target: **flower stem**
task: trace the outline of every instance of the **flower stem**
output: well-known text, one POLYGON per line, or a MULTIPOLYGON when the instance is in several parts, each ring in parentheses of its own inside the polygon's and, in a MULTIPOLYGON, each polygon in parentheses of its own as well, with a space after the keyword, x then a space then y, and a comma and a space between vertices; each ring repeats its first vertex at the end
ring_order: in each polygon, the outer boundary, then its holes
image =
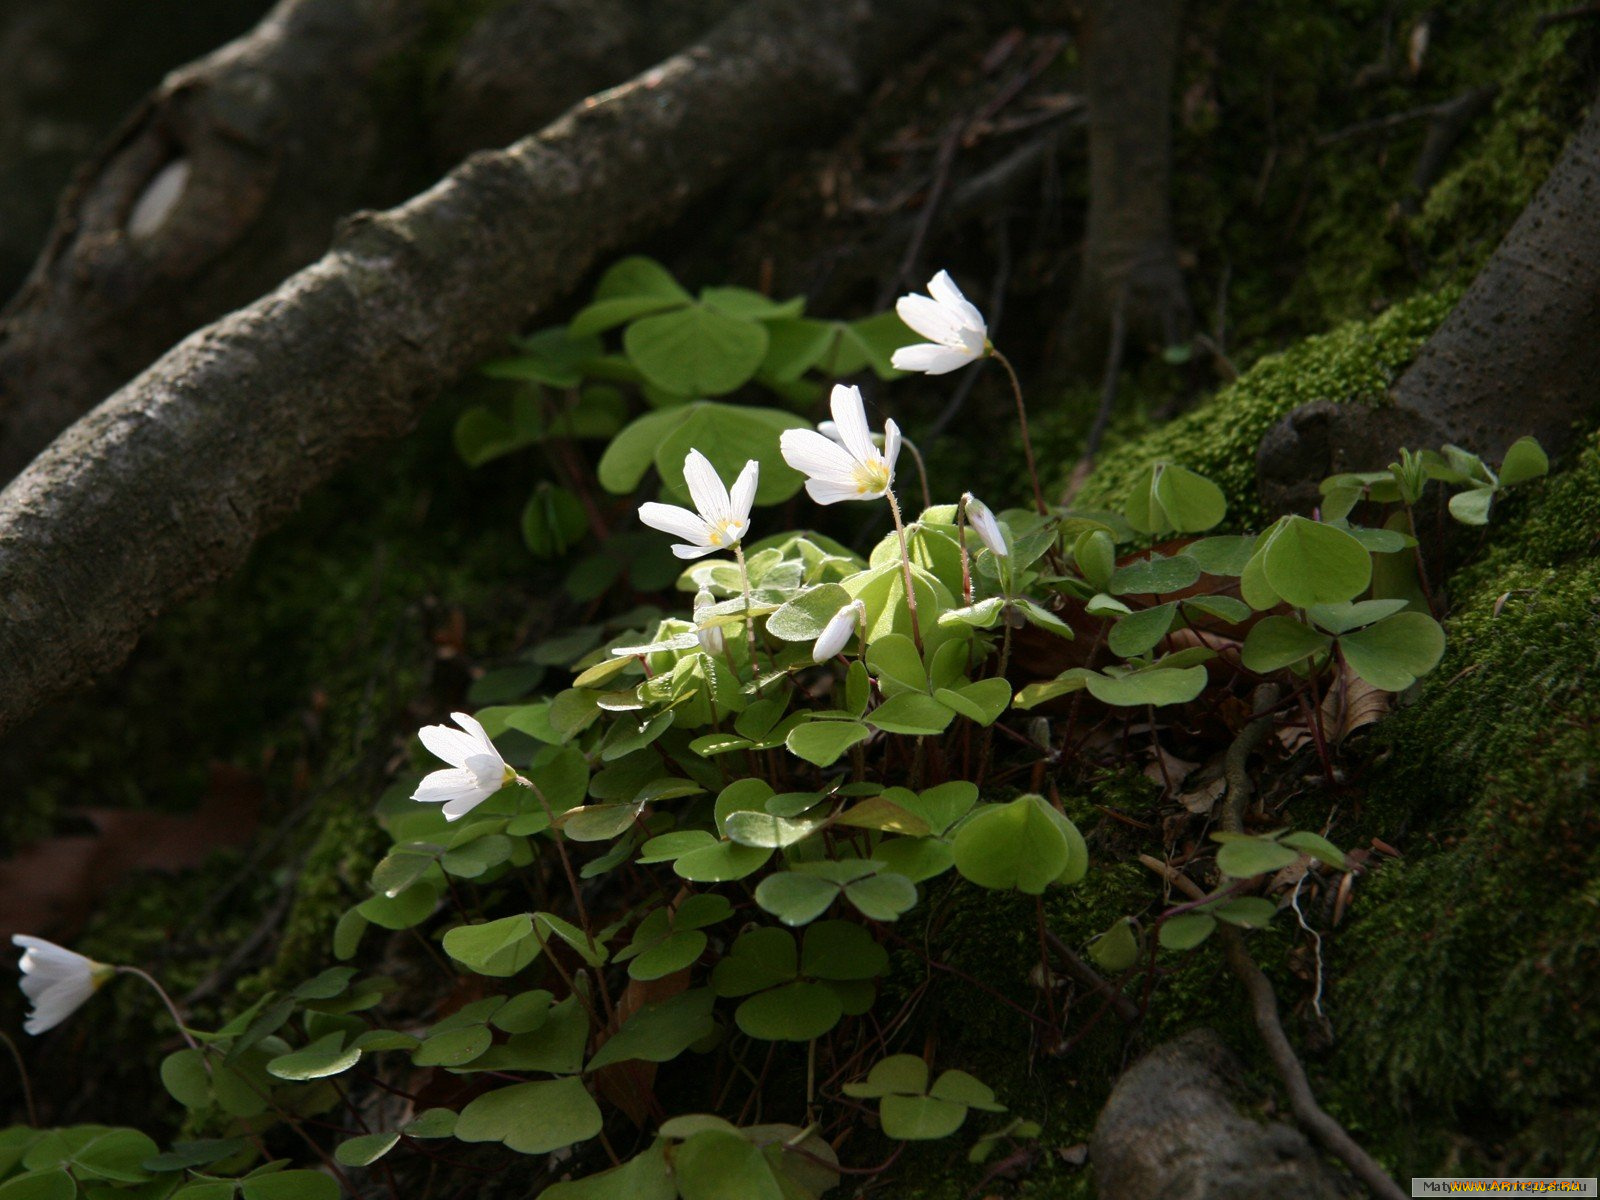
POLYGON ((29 1125, 37 1129, 39 1123, 31 1083, 24 1060, 14 1040, 4 1033, 0 1031, 0 1042, 4 1043, 17 1068, 29 1125))
POLYGON ((745 606, 745 625, 753 680, 759 684, 760 673, 757 661, 755 633, 751 614, 752 602, 752 591, 746 562, 742 549, 742 544, 735 542, 734 551, 741 576, 745 606))
POLYGON ((989 354, 1002 365, 1009 378, 1016 402, 1025 458, 1031 481, 1037 509, 1041 516, 1048 515, 1048 509, 1043 497, 1033 453, 1020 381, 1009 359, 990 343, 989 354))
POLYGON ((912 631, 913 640, 919 653, 922 649, 916 600, 907 539, 899 505, 892 490, 887 490, 884 494, 889 503, 900 546, 904 587, 912 631))
POLYGON ((129 966, 117 966, 116 971, 120 974, 131 975, 140 979, 150 986, 157 993, 177 1026, 178 1030, 190 1049, 201 1052, 199 1045, 187 1028, 180 1012, 172 998, 155 978, 140 968, 129 966))

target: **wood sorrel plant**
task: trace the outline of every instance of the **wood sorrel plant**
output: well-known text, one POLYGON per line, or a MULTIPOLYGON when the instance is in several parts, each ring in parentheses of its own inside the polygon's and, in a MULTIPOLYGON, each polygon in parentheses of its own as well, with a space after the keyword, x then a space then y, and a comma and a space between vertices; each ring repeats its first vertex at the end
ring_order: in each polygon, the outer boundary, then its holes
MULTIPOLYGON (((832 392, 835 441, 797 418, 684 399, 616 428, 598 468, 602 487, 632 492, 653 462, 696 506, 643 505, 645 523, 676 538, 684 616, 639 610, 561 633, 537 649, 539 662, 572 667, 571 685, 538 697, 501 682, 498 704, 421 733, 444 767, 383 797, 378 816, 394 844, 332 936, 335 957, 353 959, 371 927, 410 935, 437 974, 443 1017, 405 1020, 387 982, 341 966, 257 1004, 164 1061, 162 1082, 212 1138, 157 1156, 147 1139, 96 1151, 95 1135, 20 1133, 10 1173, 51 1197, 134 1189, 192 1200, 333 1194, 267 1162, 265 1134, 292 1129, 334 1176, 373 1166, 398 1197, 390 1152, 450 1157, 448 1141, 496 1144, 535 1161, 550 1199, 818 1196, 874 1164, 841 1164, 835 1147, 866 1110, 891 1142, 949 1137, 1005 1101, 956 1063, 926 1061, 911 1000, 888 1004, 880 990, 892 961, 947 968, 923 938, 899 933, 915 910, 949 904, 957 883, 1034 896, 1079 882, 1091 867, 1087 842, 1055 798, 1103 715, 1138 719, 1159 746, 1158 714, 1233 697, 1265 698, 1245 719, 1305 731, 1326 766, 1336 748, 1325 699, 1339 687, 1400 691, 1437 665, 1444 643, 1419 566, 1411 516, 1431 480, 1459 489, 1448 510, 1465 522, 1485 520, 1499 492, 1547 469, 1536 445, 1519 441, 1495 473, 1465 451, 1403 456, 1386 472, 1329 479, 1319 515, 1285 517, 1258 534, 1206 535, 1226 518, 1221 490, 1178 464, 1151 465, 1117 513, 988 509, 954 482, 909 522, 894 497, 899 428, 872 437, 857 388, 832 392), (774 529, 761 513, 802 486, 818 503, 885 500, 895 528, 864 556, 815 531, 774 529)), ((561 346, 619 326, 648 386, 701 394, 772 361, 772 341, 810 336, 796 310, 725 288, 692 299, 655 265, 631 259, 607 274, 595 302, 537 352, 579 381, 605 354, 576 366, 561 346)), ((1275 917, 1264 877, 1302 859, 1347 871, 1343 852, 1315 832, 1218 834, 1216 890, 1105 930, 1050 929, 1038 904, 1036 934, 1046 960, 1088 946, 1109 997, 1223 925, 1257 928, 1275 917)), ((907 364, 939 374, 992 353, 977 310, 939 276, 930 289, 950 320, 907 364)), ((1064 1041, 1057 1017, 1014 1002, 1004 981, 960 977, 953 984, 1017 1012, 1052 1049, 1064 1041)), ((1013 1118, 976 1137, 975 1157, 1039 1127, 1013 1118)), ((809 353, 859 335, 818 321, 809 353)))

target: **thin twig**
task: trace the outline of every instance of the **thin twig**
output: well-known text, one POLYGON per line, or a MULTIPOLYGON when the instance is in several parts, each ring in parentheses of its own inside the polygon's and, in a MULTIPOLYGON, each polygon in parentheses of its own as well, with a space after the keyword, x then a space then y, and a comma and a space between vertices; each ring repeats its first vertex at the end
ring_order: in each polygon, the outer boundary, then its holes
MULTIPOLYGON (((1250 956, 1240 931, 1228 925, 1217 930, 1225 957, 1246 991, 1255 1024, 1286 1091, 1296 1118, 1376 1195, 1386 1200, 1404 1200, 1406 1195, 1384 1169, 1355 1142, 1345 1129, 1318 1105, 1307 1076, 1283 1028, 1272 984, 1250 956)), ((1254 788, 1246 766, 1249 757, 1269 734, 1279 689, 1271 683, 1258 687, 1253 698, 1255 715, 1229 750, 1224 762, 1229 792, 1220 818, 1225 832, 1242 833, 1244 809, 1254 788)))

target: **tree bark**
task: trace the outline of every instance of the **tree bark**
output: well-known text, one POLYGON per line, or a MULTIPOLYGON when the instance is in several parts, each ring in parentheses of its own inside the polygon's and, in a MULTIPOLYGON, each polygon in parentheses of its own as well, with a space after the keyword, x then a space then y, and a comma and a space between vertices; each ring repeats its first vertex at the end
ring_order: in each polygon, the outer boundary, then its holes
POLYGON ((8 297, 19 285, 48 233, 60 194, 76 168, 133 102, 158 82, 163 73, 249 28, 268 7, 268 0, 218 0, 198 5, 186 0, 27 0, 6 0, 0 7, 0 298, 8 297))
POLYGON ((538 310, 571 289, 598 260, 670 220, 744 161, 841 115, 871 86, 887 62, 950 19, 951 0, 753 0, 703 43, 573 111, 542 132, 501 151, 475 154, 437 185, 395 210, 353 218, 329 254, 260 301, 191 336, 61 437, 0 496, 0 730, 89 677, 120 664, 154 614, 240 565, 256 537, 356 450, 405 431, 438 387, 487 355, 538 310))
POLYGON ((0 482, 11 479, 54 436, 186 334, 261 295, 326 251, 338 219, 359 208, 391 205, 421 188, 468 151, 506 144, 537 129, 585 95, 621 81, 688 42, 732 7, 733 0, 653 0, 649 3, 512 0, 467 32, 448 27, 435 0, 285 0, 250 34, 170 76, 127 121, 64 199, 61 216, 26 285, 0 315, 0 482))
POLYGON ((1298 1130, 1280 1123, 1261 1124, 1239 1113, 1236 1103, 1238 1067, 1225 1047, 1208 1030, 1190 1032, 1151 1051, 1120 1077, 1098 1119, 1089 1148, 1100 1200, 1271 1200, 1288 1195, 1311 1200, 1338 1200, 1342 1192, 1314 1149, 1298 1130))
POLYGON ((1073 305, 1066 322, 1064 350, 1083 364, 1097 366, 1111 329, 1120 322, 1129 338, 1147 337, 1169 346, 1182 340, 1189 309, 1172 230, 1172 167, 1171 122, 1172 100, 1184 0, 1091 0, 1084 39, 1089 136, 1089 200, 1080 274, 1073 305))
POLYGON ((1320 479, 1334 472, 1380 469, 1396 458, 1399 448, 1433 448, 1453 442, 1493 460, 1518 438, 1531 433, 1552 453, 1570 444, 1576 426, 1600 413, 1600 229, 1600 107, 1598 103, 1567 145, 1550 174, 1458 304, 1392 389, 1392 405, 1375 409, 1320 400, 1290 413, 1263 438, 1256 467, 1264 500, 1274 509, 1307 511, 1316 501, 1320 479))

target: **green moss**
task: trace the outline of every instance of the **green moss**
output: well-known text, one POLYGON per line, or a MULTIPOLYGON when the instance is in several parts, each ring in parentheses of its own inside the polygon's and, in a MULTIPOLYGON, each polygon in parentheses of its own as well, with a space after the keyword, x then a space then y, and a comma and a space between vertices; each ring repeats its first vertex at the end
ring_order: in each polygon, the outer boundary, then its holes
POLYGON ((1462 1130, 1475 1140, 1452 1151, 1486 1168, 1545 1170, 1600 1161, 1600 1127, 1592 1108, 1592 1052, 1600 1035, 1600 799, 1600 564, 1588 552, 1600 512, 1600 443, 1591 442, 1573 468, 1551 480, 1496 532, 1492 552, 1456 575, 1457 610, 1447 624, 1451 648, 1415 704, 1392 719, 1381 733, 1382 762, 1371 778, 1372 801, 1424 833, 1386 832, 1407 857, 1387 864, 1358 894, 1355 922, 1337 939, 1332 1015, 1342 1037, 1336 1063, 1346 1107, 1400 1165, 1427 1174, 1445 1147, 1441 1130, 1462 1130))
POLYGON ((1370 320, 1349 322, 1327 334, 1309 338, 1287 351, 1263 359, 1237 381, 1185 415, 1107 453, 1077 500, 1079 507, 1119 507, 1135 474, 1150 462, 1164 460, 1184 465, 1219 483, 1229 500, 1229 528, 1258 528, 1267 517, 1255 492, 1255 450, 1266 430, 1290 410, 1315 400, 1382 404, 1391 385, 1453 305, 1459 293, 1450 289, 1415 297, 1370 320))

